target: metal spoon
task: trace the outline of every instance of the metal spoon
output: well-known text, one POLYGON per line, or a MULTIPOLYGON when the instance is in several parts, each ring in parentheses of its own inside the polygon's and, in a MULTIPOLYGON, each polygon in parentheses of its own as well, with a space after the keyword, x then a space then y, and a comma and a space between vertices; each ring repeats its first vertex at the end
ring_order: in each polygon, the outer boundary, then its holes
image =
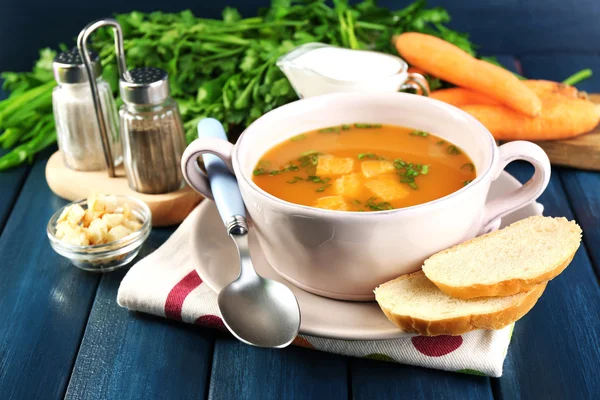
MULTIPOLYGON (((203 158, 214 199, 229 235, 235 242, 239 252, 241 267, 238 278, 222 289, 218 296, 218 306, 226 326, 233 335, 241 341, 254 346, 280 348, 288 346, 297 336, 300 325, 300 310, 295 296, 287 286, 273 280, 264 278, 257 274, 253 266, 248 247, 248 227, 245 216, 245 208, 235 176, 229 172, 225 164, 219 157, 204 153, 203 158)), ((198 123, 198 138, 214 137, 227 140, 223 127, 216 119, 206 118, 198 123)))

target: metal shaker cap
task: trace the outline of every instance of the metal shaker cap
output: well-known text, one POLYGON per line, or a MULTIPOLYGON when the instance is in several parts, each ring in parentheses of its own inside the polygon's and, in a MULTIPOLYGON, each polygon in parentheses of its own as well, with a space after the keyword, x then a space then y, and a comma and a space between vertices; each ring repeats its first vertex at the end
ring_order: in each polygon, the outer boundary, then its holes
MULTIPOLYGON (((82 59, 76 46, 72 49, 58 54, 53 61, 53 69, 55 80, 59 83, 71 84, 88 82, 88 76, 82 59)), ((92 67, 95 77, 98 78, 102 73, 102 69, 99 56, 96 52, 89 51, 90 58, 92 61, 92 67)))
POLYGON ((125 103, 140 105, 155 105, 161 103, 169 97, 170 93, 168 79, 168 75, 166 71, 162 69, 153 67, 143 67, 127 71, 119 81, 120 94, 122 99, 125 103))

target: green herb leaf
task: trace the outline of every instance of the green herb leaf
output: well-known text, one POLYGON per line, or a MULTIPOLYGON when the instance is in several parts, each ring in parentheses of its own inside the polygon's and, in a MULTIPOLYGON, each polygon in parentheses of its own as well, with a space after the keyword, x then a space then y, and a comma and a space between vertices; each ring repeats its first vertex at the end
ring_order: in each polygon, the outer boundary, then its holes
POLYGON ((296 176, 292 179, 285 182, 291 184, 294 184, 300 181, 303 181, 303 178, 298 176, 296 176))
POLYGON ((463 186, 467 186, 468 184, 472 182, 472 180, 467 180, 463 182, 463 186))
POLYGON ((331 127, 323 128, 318 130, 319 133, 339 133, 341 128, 338 126, 333 126, 335 127, 331 127))
POLYGON ((376 124, 360 123, 356 123, 354 125, 356 128, 363 129, 381 128, 383 126, 380 124, 376 124))
POLYGON ((292 164, 280 170, 273 170, 268 173, 272 176, 287 172, 291 172, 298 171, 299 169, 299 167, 295 165, 292 164))
POLYGON ((441 146, 447 143, 443 140, 440 140, 436 142, 436 145, 441 146))
POLYGON ((256 176, 267 174, 270 172, 268 171, 263 168, 257 168, 253 171, 253 175, 256 176))
POLYGON ((447 147, 447 153, 451 155, 457 155, 461 154, 461 151, 457 146, 451 145, 447 147))
POLYGON ((393 209, 392 205, 388 202, 376 202, 377 198, 375 197, 371 197, 365 202, 365 206, 369 208, 374 211, 388 210, 393 209))
POLYGON ((356 157, 361 160, 367 158, 367 159, 382 160, 386 160, 386 158, 382 156, 379 156, 373 153, 361 153, 356 157))
POLYGON ((429 137, 429 133, 428 132, 416 130, 409 133, 410 136, 429 137))
POLYGON ((473 163, 466 163, 461 166, 461 170, 467 170, 473 172, 475 171, 475 167, 473 163))
POLYGON ((317 189, 316 188, 316 192, 322 192, 326 189, 332 186, 330 185, 332 184, 327 184, 322 186, 317 189))
POLYGON ((300 134, 295 136, 289 139, 292 141, 298 141, 303 140, 307 138, 307 135, 305 134, 300 134))

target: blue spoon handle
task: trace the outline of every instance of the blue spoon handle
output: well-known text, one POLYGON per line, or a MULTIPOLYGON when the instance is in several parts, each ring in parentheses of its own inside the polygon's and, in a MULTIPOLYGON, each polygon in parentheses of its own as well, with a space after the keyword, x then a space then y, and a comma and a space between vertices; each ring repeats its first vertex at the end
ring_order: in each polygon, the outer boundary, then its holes
MULTIPOLYGON (((235 233, 242 234, 247 232, 245 208, 238 185, 236 178, 228 169, 225 163, 218 157, 212 154, 204 154, 203 159, 214 199, 220 215, 230 234, 235 233)), ((213 118, 205 118, 199 122, 197 128, 198 134, 198 138, 215 138, 228 140, 221 122, 213 118)))

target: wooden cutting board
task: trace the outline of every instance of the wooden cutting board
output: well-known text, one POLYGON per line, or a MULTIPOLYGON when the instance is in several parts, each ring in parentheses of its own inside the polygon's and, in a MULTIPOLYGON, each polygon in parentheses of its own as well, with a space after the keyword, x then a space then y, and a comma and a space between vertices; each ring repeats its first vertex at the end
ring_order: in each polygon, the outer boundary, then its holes
POLYGON ((145 202, 151 210, 153 226, 170 226, 182 222, 201 200, 203 197, 186 185, 185 187, 175 192, 165 194, 153 195, 138 193, 129 188, 122 165, 116 169, 117 178, 109 178, 107 171, 84 172, 71 170, 65 166, 61 153, 57 151, 50 158, 47 163, 45 172, 48 185, 55 194, 70 201, 87 198, 92 191, 105 194, 118 194, 129 195, 145 202))
MULTIPOLYGON (((553 165, 569 166, 574 168, 600 171, 600 124, 591 132, 575 138, 567 140, 549 141, 536 141, 537 144, 544 149, 553 165)), ((590 99, 596 103, 600 104, 600 94, 590 94, 590 99)))

